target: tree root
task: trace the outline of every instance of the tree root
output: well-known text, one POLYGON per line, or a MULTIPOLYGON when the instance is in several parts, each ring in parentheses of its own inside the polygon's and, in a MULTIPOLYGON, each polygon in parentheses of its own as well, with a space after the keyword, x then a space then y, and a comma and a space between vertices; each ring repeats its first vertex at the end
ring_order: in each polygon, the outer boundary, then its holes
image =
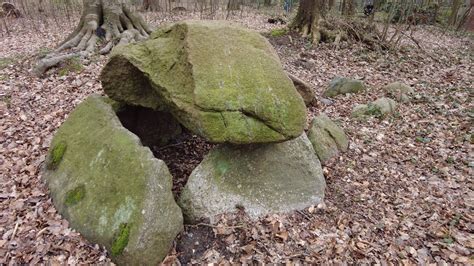
POLYGON ((324 19, 319 19, 317 23, 311 23, 307 21, 303 24, 297 24, 292 27, 301 33, 303 37, 311 37, 313 44, 316 45, 321 42, 326 43, 333 43, 337 49, 339 48, 341 41, 352 41, 364 43, 372 50, 378 50, 380 49, 385 50, 390 48, 390 45, 380 39, 378 32, 375 26, 363 21, 354 19, 350 21, 345 21, 344 19, 334 18, 328 18, 324 19))
POLYGON ((33 71, 38 75, 44 74, 48 69, 57 65, 63 61, 75 57, 89 57, 97 52, 98 43, 101 47, 98 52, 101 54, 106 54, 110 52, 114 46, 126 44, 141 41, 147 39, 152 31, 144 21, 140 15, 130 10, 125 4, 119 3, 115 0, 84 0, 84 10, 78 26, 51 54, 39 60, 33 71))

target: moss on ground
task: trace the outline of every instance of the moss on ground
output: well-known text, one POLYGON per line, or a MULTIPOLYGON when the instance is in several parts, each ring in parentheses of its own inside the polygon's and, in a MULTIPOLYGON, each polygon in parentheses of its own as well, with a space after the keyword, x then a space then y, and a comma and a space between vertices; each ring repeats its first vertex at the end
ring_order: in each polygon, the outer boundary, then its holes
MULTIPOLYGON (((11 106, 11 102, 12 100, 11 95, 3 95, 5 96, 0 96, 0 101, 4 102, 6 104, 7 108, 10 108, 11 106)), ((0 77, 1 79, 1 75, 0 77)))
POLYGON ((84 67, 78 57, 74 57, 67 60, 59 67, 58 74, 60 76, 64 76, 72 72, 78 73, 84 69, 84 67))
POLYGON ((61 161, 67 148, 67 144, 64 142, 60 142, 55 145, 54 146, 50 154, 50 158, 48 162, 47 167, 49 170, 53 170, 57 168, 57 167, 61 161))
POLYGON ((4 69, 5 68, 9 65, 13 64, 17 61, 13 58, 9 57, 0 57, 0 70, 4 69))
POLYGON ((38 48, 37 55, 40 58, 42 58, 46 56, 52 52, 53 50, 49 48, 45 47, 43 47, 39 49, 38 48))
POLYGON ((282 28, 278 29, 273 29, 270 33, 271 36, 274 37, 278 37, 286 35, 288 33, 288 29, 286 28, 282 28))
POLYGON ((127 245, 129 240, 130 230, 130 225, 125 223, 124 223, 120 225, 118 234, 117 235, 112 244, 111 251, 111 252, 113 256, 117 256, 121 254, 127 245))
POLYGON ((86 190, 85 191, 85 186, 82 184, 71 190, 66 193, 65 205, 67 206, 71 206, 76 204, 82 200, 85 196, 86 190))
POLYGON ((366 115, 371 116, 378 118, 382 118, 384 116, 382 112, 380 107, 376 105, 369 103, 368 106, 367 110, 363 113, 366 115))

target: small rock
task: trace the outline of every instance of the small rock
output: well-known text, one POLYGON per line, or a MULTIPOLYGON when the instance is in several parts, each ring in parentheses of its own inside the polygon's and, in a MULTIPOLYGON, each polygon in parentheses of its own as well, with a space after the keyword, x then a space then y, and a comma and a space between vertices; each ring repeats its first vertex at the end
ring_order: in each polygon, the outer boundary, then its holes
POLYGON ((410 96, 414 94, 414 89, 411 87, 403 83, 399 82, 393 82, 383 87, 383 89, 387 96, 392 97, 397 100, 397 101, 402 103, 406 103, 410 101, 410 96))
POLYGON ((394 112, 396 109, 397 105, 395 101, 391 99, 386 97, 382 97, 371 103, 374 105, 378 107, 383 115, 385 115, 394 112))
POLYGON ((331 100, 326 98, 321 98, 320 101, 322 103, 325 105, 330 105, 334 104, 334 101, 331 100))
POLYGON ((370 116, 377 117, 379 118, 384 116, 395 111, 397 106, 396 102, 391 99, 386 97, 382 97, 368 104, 359 104, 354 107, 351 114, 352 117, 358 119, 363 119, 370 116))
POLYGON ((331 98, 341 94, 352 93, 357 93, 362 91, 365 90, 365 86, 362 81, 354 79, 343 78, 341 77, 337 77, 331 81, 328 88, 326 90, 323 94, 324 97, 331 98))
POLYGON ((349 143, 347 137, 342 129, 332 121, 325 114, 321 114, 313 119, 311 126, 308 132, 308 137, 311 142, 316 153, 318 157, 323 165, 331 158, 339 154, 339 152, 343 152, 347 151, 349 143))
POLYGON ((303 99, 305 103, 306 106, 310 106, 314 104, 315 102, 315 94, 313 90, 310 85, 305 82, 297 77, 289 73, 288 74, 289 78, 291 79, 296 89, 303 99))

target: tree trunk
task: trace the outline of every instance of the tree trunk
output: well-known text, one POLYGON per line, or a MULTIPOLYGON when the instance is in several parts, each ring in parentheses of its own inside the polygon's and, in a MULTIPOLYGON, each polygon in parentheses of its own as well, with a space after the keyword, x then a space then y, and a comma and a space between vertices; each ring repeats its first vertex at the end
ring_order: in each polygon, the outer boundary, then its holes
POLYGON ((463 12, 463 13, 458 24, 457 30, 464 26, 465 30, 473 32, 474 30, 474 0, 470 0, 470 3, 463 12))
POLYGON ((335 0, 329 0, 328 3, 328 10, 332 10, 334 8, 335 4, 335 0))
POLYGON ((341 4, 341 14, 345 16, 351 16, 355 13, 355 9, 356 3, 355 5, 355 0, 343 0, 341 4))
POLYGON ((151 0, 145 0, 143 1, 143 5, 142 7, 144 11, 149 11, 151 6, 151 0))
POLYGON ((241 1, 239 0, 229 0, 227 6, 227 10, 240 10, 241 1))
POLYGON ((462 1, 460 0, 453 0, 453 2, 451 8, 451 13, 449 19, 449 25, 451 26, 455 26, 457 21, 457 18, 460 6, 462 1))
POLYGON ((81 18, 77 27, 59 46, 53 53, 42 59, 38 63, 35 69, 36 73, 41 75, 49 68, 61 62, 61 58, 68 58, 75 56, 87 57, 96 52, 99 39, 104 39, 104 44, 99 51, 102 55, 110 52, 114 45, 119 45, 146 39, 151 30, 139 14, 131 10, 120 0, 83 0, 83 12, 81 18), (65 51, 71 51, 67 54, 60 54, 65 51))
POLYGON ((305 37, 311 35, 313 43, 317 45, 321 39, 320 25, 322 21, 322 12, 324 5, 324 0, 301 0, 296 17, 293 21, 291 27, 296 29, 305 37))

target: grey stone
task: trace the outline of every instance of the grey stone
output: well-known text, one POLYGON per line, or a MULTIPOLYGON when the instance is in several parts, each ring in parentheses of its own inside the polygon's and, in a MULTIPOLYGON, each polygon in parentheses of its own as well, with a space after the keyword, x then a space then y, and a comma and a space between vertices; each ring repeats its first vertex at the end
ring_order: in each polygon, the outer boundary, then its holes
POLYGON ((347 151, 349 144, 348 139, 342 128, 337 125, 332 121, 324 114, 321 114, 313 119, 311 126, 308 132, 308 137, 311 142, 316 153, 322 164, 324 164, 331 158, 337 155, 341 152, 347 151))
POLYGON ((324 93, 323 94, 324 97, 331 98, 341 94, 352 93, 358 93, 364 90, 365 90, 365 86, 362 81, 358 80, 345 78, 341 77, 335 77, 330 83, 328 87, 324 93))
POLYGON ((309 106, 314 105, 316 99, 315 98, 315 94, 313 90, 309 84, 295 76, 289 73, 288 74, 289 78, 292 80, 294 85, 296 89, 303 99, 305 103, 306 106, 309 106))
POLYGON ((320 163, 307 136, 303 134, 298 138, 281 143, 238 146, 224 144, 213 149, 191 174, 178 202, 182 209, 186 219, 194 221, 204 218, 214 219, 216 215, 235 211, 237 206, 243 207, 250 217, 255 218, 274 212, 287 212, 308 207, 320 203, 324 196, 325 182, 320 163))
POLYGON ((396 111, 397 103, 393 100, 386 97, 382 97, 368 104, 359 104, 354 106, 351 114, 352 117, 358 119, 364 119, 371 116, 380 118, 385 116, 396 111))
POLYGON ((393 112, 396 110, 397 104, 394 100, 391 99, 386 97, 382 97, 371 103, 374 105, 378 107, 383 115, 385 115, 393 112))
POLYGON ((414 89, 411 87, 403 83, 399 82, 393 82, 383 87, 383 89, 387 96, 392 97, 399 102, 404 103, 408 102, 410 101, 410 97, 414 94, 414 89))

